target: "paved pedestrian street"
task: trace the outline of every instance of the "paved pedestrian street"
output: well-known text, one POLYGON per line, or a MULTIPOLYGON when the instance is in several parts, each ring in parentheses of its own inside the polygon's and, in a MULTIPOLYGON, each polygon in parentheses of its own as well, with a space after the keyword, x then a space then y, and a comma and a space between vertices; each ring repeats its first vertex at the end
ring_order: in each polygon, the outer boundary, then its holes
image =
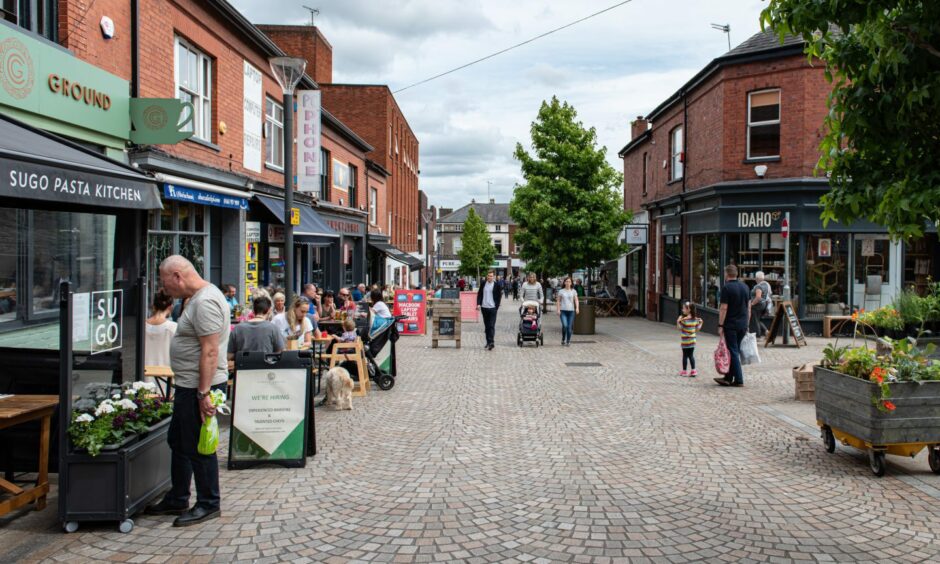
POLYGON ((354 411, 318 411, 318 453, 304 469, 263 468, 222 472, 222 518, 186 529, 171 528, 172 517, 136 516, 134 531, 121 535, 113 524, 85 525, 75 534, 63 534, 55 516, 55 498, 48 509, 0 521, 0 561, 123 561, 136 562, 281 561, 508 562, 867 561, 939 561, 940 554, 940 482, 923 459, 891 463, 884 479, 872 476, 865 456, 842 446, 834 456, 826 453, 814 424, 812 405, 793 402, 792 366, 819 357, 824 341, 811 338, 809 347, 762 349, 764 364, 746 368, 745 388, 722 388, 712 382, 711 354, 717 339, 701 335, 697 355, 702 375, 695 379, 680 378, 678 335, 667 325, 636 319, 599 319, 597 335, 575 336, 570 348, 561 347, 557 315, 547 314, 544 348, 515 346, 516 314, 510 301, 500 312, 496 350, 484 351, 482 324, 464 324, 463 349, 455 350, 450 342, 431 350, 428 337, 402 337, 399 343, 399 379, 393 390, 354 399, 354 411))

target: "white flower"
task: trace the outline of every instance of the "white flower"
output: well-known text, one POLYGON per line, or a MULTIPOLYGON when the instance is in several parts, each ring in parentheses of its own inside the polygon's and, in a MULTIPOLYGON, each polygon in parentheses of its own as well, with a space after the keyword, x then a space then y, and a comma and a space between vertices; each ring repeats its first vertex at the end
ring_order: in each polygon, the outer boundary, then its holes
POLYGON ((94 421, 96 419, 91 415, 86 413, 78 416, 75 421, 79 423, 89 423, 94 421))
POLYGON ((155 383, 151 382, 139 381, 135 381, 132 386, 133 390, 138 391, 143 390, 153 392, 157 390, 155 383))
POLYGON ((119 400, 121 399, 121 395, 116 393, 117 394, 112 395, 112 400, 119 400))
POLYGON ((115 404, 118 408, 129 410, 136 410, 136 404, 132 400, 128 399, 123 399, 115 404))
POLYGON ((125 390, 125 395, 129 396, 133 396, 136 395, 136 391, 133 389, 129 389, 125 390))
POLYGON ((113 400, 111 399, 105 399, 98 405, 113 405, 113 400))
POLYGON ((115 413, 115 409, 112 403, 108 403, 102 402, 96 410, 94 416, 99 417, 105 414, 115 413))

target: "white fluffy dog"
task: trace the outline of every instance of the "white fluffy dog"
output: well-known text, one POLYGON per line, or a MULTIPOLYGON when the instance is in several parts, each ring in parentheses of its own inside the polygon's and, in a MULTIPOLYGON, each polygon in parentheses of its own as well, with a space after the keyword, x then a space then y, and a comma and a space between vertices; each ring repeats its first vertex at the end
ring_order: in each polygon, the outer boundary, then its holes
POLYGON ((337 410, 352 410, 352 392, 354 383, 348 372, 345 368, 339 366, 335 366, 328 371, 326 376, 325 391, 325 405, 333 404, 337 410))

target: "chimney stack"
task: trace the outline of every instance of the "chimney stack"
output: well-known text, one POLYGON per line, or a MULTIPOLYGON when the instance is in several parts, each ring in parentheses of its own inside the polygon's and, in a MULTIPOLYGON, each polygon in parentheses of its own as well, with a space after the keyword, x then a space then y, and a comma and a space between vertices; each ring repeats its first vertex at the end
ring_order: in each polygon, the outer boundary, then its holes
POLYGON ((319 84, 327 84, 332 83, 332 46, 318 28, 310 25, 257 25, 280 49, 290 56, 304 58, 307 62, 306 74, 310 76, 319 84))
POLYGON ((649 122, 642 116, 637 116, 635 120, 631 122, 631 139, 635 139, 644 132, 648 130, 649 126, 649 122))
POLYGON ((489 203, 491 204, 495 204, 495 200, 494 198, 490 198, 489 203))

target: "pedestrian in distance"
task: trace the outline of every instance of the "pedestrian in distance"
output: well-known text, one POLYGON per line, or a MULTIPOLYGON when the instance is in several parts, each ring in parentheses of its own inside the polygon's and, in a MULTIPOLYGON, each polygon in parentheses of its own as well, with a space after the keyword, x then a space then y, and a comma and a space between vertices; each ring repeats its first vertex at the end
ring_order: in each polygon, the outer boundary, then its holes
POLYGON ((498 310, 501 302, 502 294, 502 286, 501 281, 496 280, 494 271, 490 270, 487 274, 484 282, 480 284, 477 294, 477 308, 482 314, 485 329, 486 345, 486 350, 492 350, 495 345, 495 327, 498 310))
POLYGON ((253 317, 235 326, 232 330, 228 345, 228 359, 233 361, 237 353, 245 352, 279 353, 285 349, 285 341, 282 333, 268 318, 272 305, 270 298, 263 296, 257 296, 252 303, 253 317))
POLYGON ((558 312, 562 327, 562 346, 570 346, 573 324, 575 317, 579 312, 579 302, 577 293, 574 289, 571 277, 566 277, 562 283, 562 287, 557 293, 558 312))
POLYGON ((682 313, 678 319, 676 325, 680 332, 680 340, 682 352, 682 369, 678 375, 682 376, 696 377, 698 375, 695 363, 694 353, 695 349, 697 333, 700 331, 703 324, 703 320, 697 316, 695 305, 688 301, 684 301, 682 305, 682 313))
POLYGON ((770 315, 772 308, 772 291, 770 285, 765 279, 765 275, 763 271, 759 271, 754 274, 756 282, 754 287, 751 291, 751 299, 750 303, 751 317, 751 322, 749 325, 751 332, 756 333, 758 338, 763 338, 767 332, 767 328, 764 324, 761 319, 764 315, 770 315))
POLYGON ((512 285, 511 283, 512 289, 513 301, 518 301, 519 297, 520 280, 518 276, 514 276, 512 280, 512 285))
POLYGON ((171 451, 171 489, 159 503, 148 508, 148 513, 161 515, 178 514, 173 526, 187 526, 219 517, 221 500, 217 455, 201 455, 197 449, 202 422, 217 413, 209 393, 214 390, 224 391, 228 377, 226 354, 230 331, 230 309, 225 297, 217 287, 201 277, 190 261, 180 255, 171 255, 160 264, 159 273, 164 290, 174 298, 188 299, 171 344, 170 354, 174 380, 173 412, 168 432, 168 441, 171 451), (193 508, 189 507, 190 483, 195 478, 197 500, 193 508))
POLYGON ((724 378, 714 378, 717 383, 723 386, 743 386, 743 372, 740 357, 740 346, 746 334, 750 319, 750 293, 746 284, 738 280, 738 271, 736 266, 732 264, 725 267, 725 285, 721 288, 720 295, 719 324, 719 336, 724 339, 730 355, 730 371, 724 378))
POLYGON ((522 301, 536 301, 541 304, 544 300, 544 295, 543 286, 538 281, 535 273, 530 271, 527 275, 527 281, 522 285, 520 290, 522 301))

